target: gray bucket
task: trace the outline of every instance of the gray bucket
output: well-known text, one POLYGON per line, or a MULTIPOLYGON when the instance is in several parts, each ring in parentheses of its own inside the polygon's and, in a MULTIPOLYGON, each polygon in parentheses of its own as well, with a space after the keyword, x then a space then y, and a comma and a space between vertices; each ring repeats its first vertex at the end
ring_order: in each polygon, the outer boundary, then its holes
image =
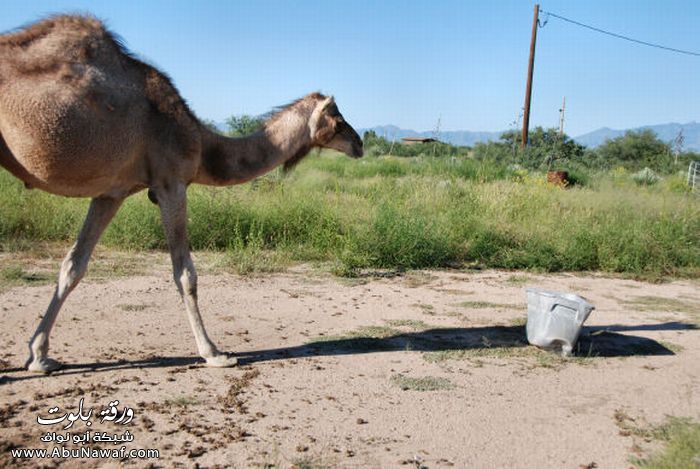
POLYGON ((529 288, 527 290, 528 315, 526 328, 528 343, 547 349, 561 349, 562 355, 566 356, 570 355, 582 329, 582 325, 594 308, 585 298, 571 293, 562 293, 529 288))

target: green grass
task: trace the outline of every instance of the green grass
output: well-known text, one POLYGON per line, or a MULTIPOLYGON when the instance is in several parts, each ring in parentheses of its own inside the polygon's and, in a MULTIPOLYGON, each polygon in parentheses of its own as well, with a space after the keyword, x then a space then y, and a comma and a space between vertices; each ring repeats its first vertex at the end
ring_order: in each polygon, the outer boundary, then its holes
POLYGON ((399 374, 391 377, 391 382, 396 385, 402 390, 421 391, 421 392, 428 391, 449 390, 454 388, 453 383, 447 379, 444 378, 428 376, 424 377, 410 377, 399 374))
POLYGON ((338 335, 326 335, 313 338, 308 342, 319 347, 330 347, 356 351, 367 351, 390 350, 396 346, 386 339, 394 337, 403 333, 398 329, 386 326, 362 326, 353 331, 338 335))
POLYGON ((124 311, 129 312, 140 312, 145 310, 155 305, 151 304, 120 304, 116 306, 124 311))
POLYGON ((669 350, 675 354, 677 354, 685 350, 683 346, 665 341, 658 341, 659 345, 669 350))
POLYGON ((401 327, 407 328, 413 331, 423 331, 431 328, 432 326, 424 322, 419 320, 405 319, 400 319, 396 320, 386 320, 387 324, 392 327, 396 328, 401 327))
POLYGON ((700 302, 685 301, 676 298, 672 298, 652 296, 641 296, 624 302, 625 305, 633 306, 643 311, 672 312, 683 312, 692 314, 696 314, 700 313, 700 302))
POLYGON ((200 400, 193 396, 180 396, 172 398, 165 400, 165 404, 170 406, 185 407, 193 406, 201 404, 200 400))
MULTIPOLYGON (((192 249, 224 251, 229 269, 243 273, 276 271, 294 262, 329 262, 339 274, 351 276, 365 269, 401 270, 466 266, 544 271, 574 271, 597 270, 643 277, 700 276, 700 205, 695 197, 668 189, 662 184, 646 187, 620 181, 621 176, 596 175, 594 185, 564 190, 546 185, 543 175, 531 173, 522 178, 503 167, 468 159, 371 157, 359 160, 325 154, 310 156, 285 178, 275 171, 254 183, 227 188, 191 187, 189 191, 189 232, 192 249)), ((63 198, 27 189, 3 170, 0 174, 0 251, 31 248, 33 241, 73 241, 87 209, 87 201, 63 198)), ((142 193, 129 198, 105 234, 103 244, 122 249, 166 249, 157 209, 142 193)), ((512 284, 526 283, 526 278, 513 277, 512 284)))
POLYGON ((509 322, 511 326, 518 327, 525 327, 527 323, 527 317, 525 316, 521 316, 523 317, 518 317, 512 318, 509 322))
POLYGON ((9 265, 4 267, 0 268, 0 292, 1 292, 8 288, 15 286, 42 285, 50 283, 54 280, 54 276, 41 272, 29 272, 19 265, 9 265))
POLYGON ((515 275, 510 275, 504 282, 512 286, 521 286, 531 281, 531 279, 529 276, 525 275, 513 274, 515 275))
POLYGON ((433 305, 424 303, 415 303, 410 306, 413 306, 419 308, 424 314, 431 315, 435 315, 435 308, 433 305))
POLYGON ((429 352, 423 354, 424 360, 430 363, 440 363, 448 361, 457 361, 478 358, 502 358, 525 357, 538 357, 542 352, 534 347, 524 346, 487 346, 485 345, 481 347, 459 348, 454 349, 429 352))
POLYGON ((651 430, 653 437, 663 443, 664 449, 647 459, 634 461, 638 467, 652 469, 695 469, 700 467, 700 424, 687 419, 671 417, 662 425, 651 430))
POLYGON ((700 302, 679 299, 654 296, 641 296, 622 303, 632 309, 649 312, 679 312, 685 314, 694 320, 700 326, 700 302))
POLYGON ((616 424, 620 429, 620 434, 624 436, 630 436, 636 440, 634 446, 639 454, 647 453, 636 442, 643 444, 651 442, 661 442, 662 448, 646 456, 637 455, 630 458, 631 462, 637 467, 647 469, 695 469, 700 467, 700 423, 688 418, 682 418, 669 416, 663 423, 657 426, 642 425, 638 423, 631 417, 621 410, 616 410, 614 417, 616 424))
MULTIPOLYGON (((336 466, 328 462, 331 458, 314 455, 307 455, 294 458, 291 462, 291 469, 329 469, 336 466)), ((280 465, 278 466, 272 466, 275 467, 283 467, 280 465)))
POLYGON ((386 320, 387 326, 381 325, 361 326, 354 330, 338 335, 326 335, 313 338, 309 343, 321 345, 328 342, 332 345, 338 344, 342 347, 365 348, 369 350, 374 349, 382 350, 394 347, 387 339, 391 339, 400 336, 406 332, 421 332, 435 327, 419 320, 405 319, 398 319, 396 320, 386 320))
POLYGON ((481 301, 465 301, 457 304, 456 306, 471 309, 523 309, 523 305, 518 304, 506 303, 500 303, 481 301))

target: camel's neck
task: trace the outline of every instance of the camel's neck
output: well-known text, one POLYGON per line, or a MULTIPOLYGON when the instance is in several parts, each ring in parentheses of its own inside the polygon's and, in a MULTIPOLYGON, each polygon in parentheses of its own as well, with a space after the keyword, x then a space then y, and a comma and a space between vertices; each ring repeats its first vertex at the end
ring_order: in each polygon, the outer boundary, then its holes
POLYGON ((202 128, 202 163, 194 182, 211 185, 229 185, 243 183, 263 174, 283 163, 306 155, 311 150, 311 140, 309 135, 308 118, 297 112, 290 112, 289 115, 281 116, 265 126, 261 131, 246 137, 231 138, 220 135, 202 128))

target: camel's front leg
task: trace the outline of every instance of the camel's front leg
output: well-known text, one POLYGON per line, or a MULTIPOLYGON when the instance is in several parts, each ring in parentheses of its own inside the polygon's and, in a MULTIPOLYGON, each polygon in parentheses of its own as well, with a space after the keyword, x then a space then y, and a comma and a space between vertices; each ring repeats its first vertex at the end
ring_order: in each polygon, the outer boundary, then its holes
POLYGON ((29 344, 30 354, 27 366, 30 371, 46 373, 57 369, 61 366, 58 361, 48 358, 49 336, 63 302, 85 274, 91 254, 101 235, 121 205, 123 199, 97 198, 92 200, 87 216, 77 240, 63 261, 60 269, 56 288, 52 299, 29 344))
POLYGON ((199 353, 206 361, 207 366, 224 367, 236 365, 237 359, 231 355, 220 352, 207 335, 197 304, 197 277, 194 265, 191 259, 187 235, 186 194, 186 187, 180 183, 165 189, 157 190, 157 199, 160 207, 162 220, 171 253, 174 279, 185 305, 189 321, 192 328, 199 353))

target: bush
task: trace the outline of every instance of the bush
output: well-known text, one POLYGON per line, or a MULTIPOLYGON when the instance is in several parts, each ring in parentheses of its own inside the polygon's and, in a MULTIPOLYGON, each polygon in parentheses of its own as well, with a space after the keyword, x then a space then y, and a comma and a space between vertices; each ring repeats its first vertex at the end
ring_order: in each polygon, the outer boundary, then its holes
POLYGON ((378 136, 374 131, 370 130, 365 132, 363 139, 365 151, 369 151, 372 156, 389 155, 404 157, 423 157, 468 156, 470 151, 469 147, 463 146, 457 146, 438 141, 425 143, 405 144, 398 141, 392 142, 383 137, 378 136))
POLYGON ((661 179, 654 171, 647 167, 646 167, 631 176, 637 185, 645 185, 650 186, 655 184, 661 180, 661 179))
POLYGON ((558 130, 553 128, 545 129, 541 127, 537 127, 530 132, 528 146, 523 150, 521 146, 522 139, 519 131, 509 131, 502 134, 499 142, 476 143, 473 153, 475 158, 482 161, 493 161, 506 165, 516 164, 530 170, 565 170, 570 171, 573 166, 577 165, 582 166, 586 155, 585 147, 575 142, 567 134, 559 135, 558 130))
POLYGON ((225 123, 227 127, 227 134, 232 137, 243 137, 254 133, 261 129, 264 123, 264 118, 260 116, 256 117, 248 115, 241 115, 239 116, 231 116, 226 119, 225 123))
POLYGON ((519 131, 509 131, 502 134, 499 142, 476 143, 473 150, 473 157, 481 161, 489 161, 504 165, 517 164, 530 170, 565 170, 580 176, 592 170, 609 170, 613 168, 623 168, 630 171, 638 171, 646 167, 663 174, 670 174, 687 167, 690 161, 700 158, 699 154, 692 152, 681 152, 674 155, 669 144, 661 141, 652 130, 628 131, 622 136, 608 140, 596 149, 587 149, 574 141, 566 135, 560 135, 555 128, 545 129, 537 127, 530 132, 528 147, 521 149, 521 136, 519 131))
POLYGON ((648 130, 628 131, 622 136, 608 140, 596 149, 598 156, 598 163, 604 168, 610 168, 616 166, 622 166, 630 170, 639 170, 646 167, 657 171, 666 172, 672 168, 673 162, 670 146, 659 139, 653 131, 648 130))

